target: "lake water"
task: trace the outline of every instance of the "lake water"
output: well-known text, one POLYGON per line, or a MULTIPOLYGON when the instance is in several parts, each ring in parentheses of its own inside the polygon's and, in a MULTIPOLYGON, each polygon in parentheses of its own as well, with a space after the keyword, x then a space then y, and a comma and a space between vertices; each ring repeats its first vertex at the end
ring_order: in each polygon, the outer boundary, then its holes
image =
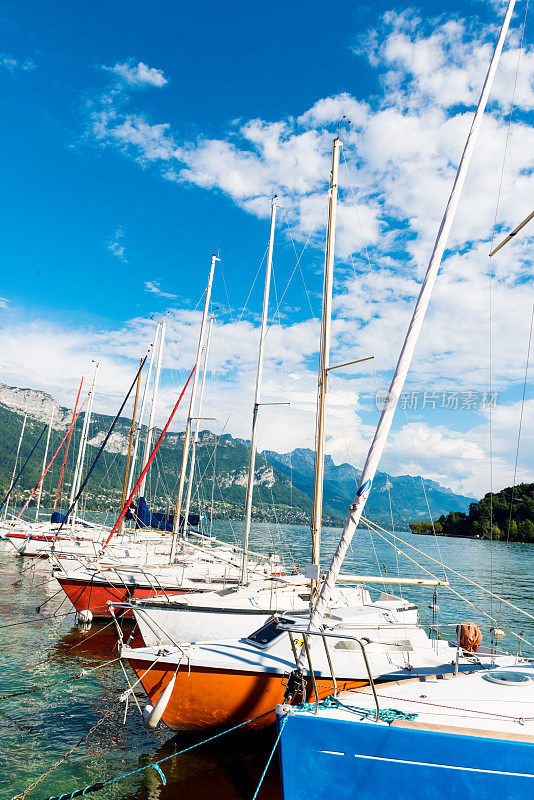
MULTIPOLYGON (((142 726, 138 712, 131 705, 124 719, 124 705, 118 698, 127 685, 116 655, 116 637, 113 625, 95 624, 85 631, 77 627, 57 583, 49 578, 43 564, 16 557, 9 543, 0 543, 0 800, 8 800, 25 790, 42 774, 48 771, 107 714, 92 734, 25 796, 42 799, 133 770, 205 738, 198 734, 173 734, 163 727, 151 733, 142 726), (74 677, 82 671, 96 669, 86 677, 74 677)), ((249 800, 253 795, 274 739, 272 731, 252 735, 243 729, 164 764, 167 785, 152 768, 92 797, 119 800, 201 800, 209 798, 249 800)), ((402 539, 500 595, 505 561, 504 597, 534 615, 534 546, 498 543, 400 534, 402 539)), ((491 621, 483 616, 483 611, 499 619, 502 627, 509 627, 534 643, 534 621, 500 603, 446 570, 451 586, 479 610, 444 588, 438 589, 439 623, 473 620, 482 628, 485 642, 489 644, 491 621)), ((344 567, 344 573, 418 577, 425 573, 377 537, 359 530, 344 567)), ((305 527, 256 524, 253 528, 251 547, 263 552, 274 548, 283 556, 287 568, 309 561, 309 532, 305 527)), ((418 603, 423 620, 429 620, 432 588, 404 586, 401 593, 418 603)), ((275 758, 259 795, 262 800, 279 800, 281 792, 275 758)), ((241 523, 214 522, 214 534, 229 541, 241 534, 241 523)), ((323 563, 327 564, 339 537, 339 529, 326 529, 323 538, 323 563)), ((437 577, 443 578, 442 567, 400 544, 402 548, 437 577)), ((518 640, 507 634, 503 645, 515 654, 518 640)), ((534 650, 523 644, 523 653, 534 656, 534 650)))

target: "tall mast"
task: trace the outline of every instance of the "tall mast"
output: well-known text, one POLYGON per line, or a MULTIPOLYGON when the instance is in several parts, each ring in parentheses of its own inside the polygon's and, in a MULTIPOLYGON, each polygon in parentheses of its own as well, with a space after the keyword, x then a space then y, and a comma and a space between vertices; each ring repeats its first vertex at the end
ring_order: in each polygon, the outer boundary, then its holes
POLYGON ((78 404, 82 387, 85 378, 82 376, 79 387, 73 412, 72 420, 69 427, 66 447, 63 459, 57 491, 53 508, 53 512, 55 512, 58 502, 60 494, 65 468, 67 458, 74 426, 77 419, 77 412, 78 404))
POLYGON ((135 468, 140 441, 141 431, 152 371, 155 350, 159 332, 160 323, 157 323, 153 342, 150 348, 150 356, 148 369, 143 391, 141 406, 139 417, 139 424, 137 425, 129 475, 126 496, 129 497, 133 483, 135 468))
MULTIPOLYGON (((159 342, 154 379, 153 392, 146 439, 145 444, 145 452, 143 462, 145 466, 150 454, 155 414, 156 410, 162 359, 166 325, 166 321, 160 322, 160 333, 159 342)), ((143 496, 145 489, 147 475, 145 475, 139 487, 139 495, 143 496)))
POLYGON ((251 520, 255 467, 258 412, 260 403, 263 372, 264 352, 268 318, 268 311, 274 240, 277 207, 274 197, 271 203, 271 214, 270 229, 266 268, 262 315, 256 377, 256 382, 252 420, 251 440, 245 503, 244 536, 240 580, 242 584, 248 582, 248 555, 251 520))
MULTIPOLYGON (((398 401, 401 394, 437 277, 439 268, 457 208, 497 67, 516 0, 509 0, 508 6, 482 91, 479 102, 468 136, 452 189, 437 236, 425 278, 421 288, 406 337, 389 390, 388 400, 382 412, 362 473, 354 501, 325 581, 322 586, 309 623, 311 629, 317 629, 323 619, 345 556, 363 512, 380 459, 382 455, 398 401)), ((305 663, 305 654, 300 652, 299 668, 305 663)))
POLYGON ((205 382, 207 371, 210 343, 214 316, 211 314, 204 350, 204 356, 203 369, 197 413, 198 415, 195 421, 195 430, 192 441, 191 450, 191 461, 189 471, 189 479, 185 506, 184 509, 184 534, 187 530, 188 522, 188 518, 190 507, 196 457, 196 449, 201 419, 205 382))
MULTIPOLYGON (((46 466, 50 440, 53 420, 55 413, 55 407, 53 404, 52 407, 49 423, 46 442, 44 455, 43 462, 42 473, 44 473, 46 466)), ((36 514, 35 521, 38 522, 39 513, 42 493, 43 481, 40 481, 39 486, 36 507, 36 514)))
MULTIPOLYGON (((143 362, 142 358, 140 362, 140 367, 137 379, 136 389, 130 432, 125 470, 121 503, 121 512, 126 499, 130 473, 130 465, 133 441, 135 431, 137 410, 141 378, 141 369, 143 362)), ((124 525, 124 519, 121 523, 119 533, 122 533, 124 525)))
MULTIPOLYGON (((91 419, 94 396, 94 391, 99 364, 95 361, 95 368, 91 387, 88 398, 87 409, 85 413, 84 418, 77 459, 71 487, 71 492, 69 500, 69 508, 71 507, 78 491, 81 482, 86 449, 91 419)), ((76 515, 77 505, 72 510, 70 524, 74 526, 76 515)))
POLYGON ((185 431, 182 461, 177 500, 175 510, 171 551, 170 560, 174 561, 176 550, 180 524, 180 519, 184 486, 189 452, 190 436, 190 422, 196 399, 196 394, 198 382, 198 374, 204 334, 210 303, 215 263, 220 260, 216 255, 212 255, 208 282, 206 290, 196 358, 194 375, 189 408, 185 431))
POLYGON ((333 142, 332 165, 330 178, 328 218, 325 263, 321 333, 320 361, 318 384, 316 432, 316 447, 314 471, 314 488, 311 531, 312 537, 312 564, 314 565, 312 581, 312 603, 316 597, 318 589, 324 479, 324 455, 328 373, 330 353, 334 255, 335 249, 335 233, 338 191, 338 178, 341 141, 338 135, 333 142))
POLYGON ((8 492, 8 498, 6 504, 5 503, 4 519, 8 518, 7 517, 9 502, 9 494, 10 494, 14 484, 18 461, 19 456, 23 437, 26 425, 27 419, 27 414, 24 414, 23 422, 17 448, 12 477, 10 485, 8 492))

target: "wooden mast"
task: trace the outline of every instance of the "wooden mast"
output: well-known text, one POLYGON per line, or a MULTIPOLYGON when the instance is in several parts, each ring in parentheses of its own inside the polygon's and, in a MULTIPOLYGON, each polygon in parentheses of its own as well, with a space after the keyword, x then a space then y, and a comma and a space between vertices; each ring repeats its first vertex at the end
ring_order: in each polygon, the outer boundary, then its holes
POLYGON ((338 135, 333 142, 332 163, 329 193, 329 204, 325 264, 320 357, 320 364, 318 380, 315 466, 314 473, 314 489, 311 530, 312 538, 312 565, 309 577, 312 579, 312 603, 317 596, 319 577, 324 475, 324 454, 328 372, 330 352, 334 254, 335 248, 335 234, 338 188, 338 180, 340 149, 342 144, 338 135))
MULTIPOLYGON (((473 152, 513 11, 515 0, 509 0, 508 6, 467 139, 454 182, 437 235, 434 247, 427 270, 390 386, 387 402, 382 412, 361 476, 354 501, 351 505, 343 532, 310 618, 309 630, 317 630, 327 610, 330 599, 345 556, 361 518, 379 462, 384 450, 397 404, 401 394, 438 274, 441 262, 458 205, 473 152)), ((298 659, 298 668, 302 668, 305 661, 304 647, 298 659)))

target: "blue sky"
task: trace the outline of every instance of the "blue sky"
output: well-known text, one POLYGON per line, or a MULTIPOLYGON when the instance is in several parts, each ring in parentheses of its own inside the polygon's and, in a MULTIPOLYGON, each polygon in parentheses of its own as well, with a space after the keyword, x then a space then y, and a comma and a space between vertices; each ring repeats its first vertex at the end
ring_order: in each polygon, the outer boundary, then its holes
MULTIPOLYGON (((287 290, 266 367, 266 393, 290 397, 294 411, 283 427, 267 417, 262 430, 263 446, 281 450, 313 443, 311 408, 318 340, 316 320, 320 305, 325 193, 331 140, 343 113, 354 121, 346 132, 338 236, 333 360, 375 354, 375 367, 337 376, 332 386, 330 449, 335 459, 361 463, 376 417, 372 392, 386 385, 428 257, 503 12, 501 4, 476 3, 402 5, 341 3, 333 10, 317 2, 245 5, 97 2, 84 6, 19 2, 1 11, 0 89, 3 97, 2 154, 2 327, 4 342, 0 381, 46 389, 65 405, 94 354, 103 362, 100 408, 112 410, 151 334, 151 316, 170 311, 170 333, 161 409, 163 419, 180 379, 191 362, 198 325, 197 307, 205 284, 211 251, 220 248, 222 260, 212 296, 219 309, 210 400, 222 428, 247 436, 250 376, 253 372, 263 279, 259 277, 242 312, 265 248, 270 194, 277 190, 286 209, 280 218, 275 264, 277 288, 284 287, 295 266, 295 254, 309 241, 300 262, 311 306, 298 273, 287 290), (375 272, 368 270, 364 240, 375 272), (360 222, 349 186, 354 187, 360 222)), ((532 209, 532 81, 534 66, 527 26, 499 204, 497 198, 524 6, 519 3, 487 118, 422 346, 418 350, 409 389, 420 394, 418 408, 409 410, 413 431, 400 415, 391 443, 390 468, 395 472, 415 471, 419 459, 424 473, 467 493, 481 493, 487 484, 487 411, 462 408, 468 390, 480 394, 487 389, 488 242, 496 206, 500 236, 532 209), (443 392, 459 392, 459 409, 441 408, 443 392), (416 459, 410 444, 415 431, 420 453, 416 459)), ((494 382, 499 394, 498 481, 509 483, 531 304, 531 240, 526 236, 497 263, 494 292, 494 382)), ((525 447, 524 477, 530 476, 525 447)))

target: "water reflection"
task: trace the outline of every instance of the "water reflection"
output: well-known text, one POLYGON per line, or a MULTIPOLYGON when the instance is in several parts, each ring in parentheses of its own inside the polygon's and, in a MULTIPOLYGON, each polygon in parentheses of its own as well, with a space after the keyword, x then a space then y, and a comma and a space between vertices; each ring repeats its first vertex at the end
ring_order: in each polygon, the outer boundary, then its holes
MULTIPOLYGON (((201 800, 215 797, 219 800, 233 800, 252 797, 255 791, 275 740, 275 734, 273 730, 250 733, 238 731, 204 745, 189 753, 170 760, 161 766, 168 783, 164 786, 156 770, 150 769, 145 772, 138 790, 130 796, 132 800, 176 800, 177 796, 182 800, 201 800)), ((262 785, 261 800, 279 800, 281 796, 278 761, 274 757, 262 785)), ((166 742, 150 759, 151 763, 200 741, 199 735, 182 734, 166 742)), ((139 764, 148 763, 148 759, 141 759, 139 764)))
MULTIPOLYGON (((28 800, 77 789, 98 779, 108 779, 162 758, 202 739, 203 734, 173 734, 161 725, 155 732, 146 730, 134 702, 130 702, 126 715, 120 697, 127 685, 117 659, 117 638, 113 623, 93 623, 89 629, 79 628, 55 580, 50 577, 43 562, 17 558, 11 545, 0 544, 0 696, 31 688, 31 693, 0 702, 0 800, 8 800, 56 762, 100 720, 104 720, 93 733, 28 796, 28 800), (88 677, 65 680, 66 676, 81 673, 81 669, 94 670, 88 677)), ((484 644, 489 646, 492 623, 483 611, 534 643, 534 621, 499 600, 502 590, 505 598, 534 616, 534 547, 528 544, 478 541, 427 537, 403 533, 405 550, 438 577, 447 576, 453 589, 468 601, 443 588, 438 589, 438 621, 445 635, 452 634, 454 623, 471 619, 483 628, 484 644), (483 590, 458 578, 448 566, 494 592, 493 600, 483 590), (427 560, 408 549, 409 543, 432 556, 438 563, 427 560)), ((249 732, 245 730, 227 735, 163 765, 167 786, 152 768, 98 795, 102 800, 182 800, 210 798, 241 800, 252 797, 273 743, 273 731, 249 732)), ((421 577, 418 567, 379 539, 359 529, 344 565, 345 573, 421 577)), ((285 553, 290 546, 295 564, 309 561, 309 531, 304 527, 287 526, 277 532, 277 552, 285 553)), ((431 621, 432 587, 392 587, 393 591, 418 603, 423 620, 431 621)), ((277 763, 273 760, 260 796, 264 800, 280 800, 280 790, 277 763)), ((270 525, 254 525, 251 549, 268 550, 273 537, 270 525)), ((339 529, 324 529, 322 561, 327 565, 339 538, 339 529)), ((232 542, 231 525, 218 522, 216 534, 232 542)), ((515 653, 518 639, 508 634, 502 645, 515 653)), ((133 626, 125 622, 125 637, 129 636, 133 626)), ((534 656, 534 648, 522 647, 523 652, 534 656)), ((139 692, 139 704, 147 702, 139 692)))

